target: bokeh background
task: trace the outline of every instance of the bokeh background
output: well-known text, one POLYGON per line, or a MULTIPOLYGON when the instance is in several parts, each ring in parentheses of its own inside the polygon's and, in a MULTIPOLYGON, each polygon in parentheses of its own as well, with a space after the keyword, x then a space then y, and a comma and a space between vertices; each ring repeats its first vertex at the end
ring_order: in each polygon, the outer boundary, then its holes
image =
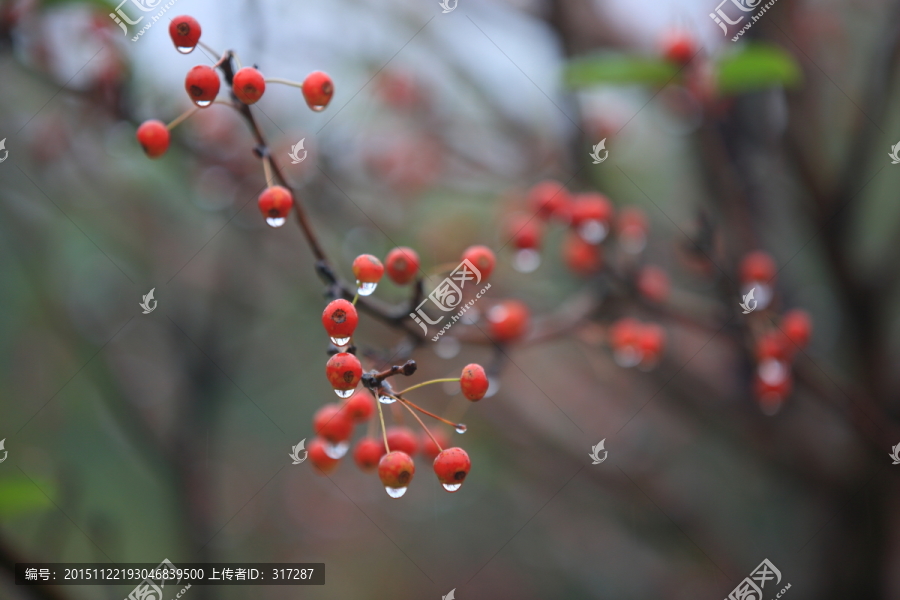
MULTIPOLYGON (((312 438, 311 415, 334 396, 322 374, 328 344, 319 321, 325 299, 309 248, 293 221, 279 230, 266 227, 254 204, 265 179, 246 124, 226 105, 203 110, 175 131, 169 153, 151 162, 133 138, 144 119, 172 120, 190 105, 182 81, 189 67, 216 62, 207 53, 178 54, 161 21, 134 43, 111 21, 104 2, 4 0, 0 3, 0 134, 10 155, 0 166, 0 434, 10 455, 0 466, 0 598, 124 598, 131 587, 14 587, 11 568, 16 561, 182 562, 325 562, 325 587, 192 587, 189 598, 438 598, 455 588, 457 598, 723 598, 766 557, 779 568, 792 599, 900 598, 899 470, 887 455, 900 440, 897 175, 887 154, 900 137, 895 104, 900 2, 781 0, 735 44, 711 21, 709 1, 463 0, 445 15, 436 1, 178 0, 166 17, 190 13, 203 24, 203 42, 220 51, 229 47, 268 76, 301 80, 313 69, 331 73, 337 92, 327 111, 312 113, 296 88, 272 86, 253 111, 341 276, 361 251, 382 256, 396 244, 416 247, 426 269, 456 260, 469 244, 484 243, 498 251, 498 266, 484 307, 509 297, 527 303, 535 325, 528 339, 496 349, 477 324, 450 331, 463 343, 410 345, 401 332, 364 317, 356 339, 371 361, 405 348, 420 365, 414 381, 455 375, 468 362, 482 362, 495 373, 490 397, 472 406, 451 386, 422 389, 420 403, 469 426, 455 441, 473 457, 472 473, 459 494, 444 493, 424 462, 404 499, 388 499, 377 479, 346 461, 328 478, 287 458, 292 444, 312 438), (549 226, 536 272, 514 270, 507 221, 533 184, 547 177, 645 210, 651 224, 647 248, 636 262, 665 268, 674 289, 664 304, 647 303, 634 292, 628 263, 587 278, 570 273, 561 256, 562 226, 549 226), (793 362, 793 391, 776 412, 762 410, 753 390, 753 336, 797 306, 813 315, 813 341, 793 362), (606 325, 624 315, 660 323, 667 331, 666 356, 648 372, 617 366, 605 342, 606 325), (772 308, 741 316, 736 268, 742 255, 758 248, 771 253, 780 269, 772 308), (684 68, 661 60, 661 44, 676 30, 691 36, 698 52, 684 68), (286 152, 302 138, 310 156, 293 166, 286 152), (587 153, 604 138, 610 159, 594 166, 587 153), (603 438, 610 458, 594 466, 587 454, 603 438), (137 303, 153 287, 159 308, 145 316, 137 303)), ((375 295, 400 305, 410 291, 384 282, 375 295)))

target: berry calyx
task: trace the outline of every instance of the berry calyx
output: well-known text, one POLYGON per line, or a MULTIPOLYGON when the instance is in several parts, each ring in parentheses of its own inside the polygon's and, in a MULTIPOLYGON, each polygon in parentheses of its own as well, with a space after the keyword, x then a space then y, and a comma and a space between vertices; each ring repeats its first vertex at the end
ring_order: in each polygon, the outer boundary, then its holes
POLYGON ((344 411, 342 406, 336 403, 330 403, 321 407, 315 414, 313 420, 313 427, 316 435, 329 442, 335 444, 349 439, 352 434, 353 428, 353 423, 348 414, 344 411))
POLYGON ((374 399, 369 391, 361 389, 357 391, 344 403, 343 410, 354 423, 362 423, 367 421, 373 416, 375 409, 374 399))
POLYGON ((352 265, 352 269, 358 283, 378 283, 383 275, 384 271, 384 266, 378 258, 369 254, 364 254, 356 257, 352 265))
POLYGON ((693 58, 697 51, 697 46, 693 37, 685 31, 676 31, 671 33, 664 39, 662 44, 664 57, 669 61, 681 65, 687 64, 693 58))
POLYGON ((326 453, 326 442, 321 439, 317 438, 310 442, 307 448, 309 460, 321 474, 327 474, 333 471, 339 465, 339 460, 331 457, 326 453))
POLYGON ((404 494, 415 473, 415 468, 413 460, 408 454, 398 451, 394 451, 386 454, 380 459, 378 466, 378 475, 386 490, 389 496, 393 498, 399 498, 404 494))
POLYGON ((574 233, 570 233, 563 241, 562 251, 563 259, 567 267, 577 275, 586 276, 599 271, 603 265, 603 251, 602 246, 588 243, 580 236, 574 233))
POLYGON ((541 223, 538 219, 523 215, 518 215, 510 220, 508 230, 514 247, 519 250, 526 249, 539 249, 543 232, 543 228, 541 223))
POLYGON ((326 375, 333 388, 337 391, 339 396, 345 398, 351 395, 351 391, 357 387, 362 375, 362 368, 359 360, 355 355, 348 353, 339 353, 332 356, 326 363, 326 375))
POLYGON ((356 444, 353 451, 353 457, 355 462, 360 469, 364 471, 371 471, 378 467, 381 457, 385 454, 385 450, 383 442, 374 438, 368 437, 360 439, 356 444))
POLYGON ((496 258, 494 252, 488 247, 481 245, 475 245, 469 247, 463 252, 462 259, 467 260, 480 272, 482 281, 488 279, 493 270, 496 263, 496 258))
POLYGON ((184 15, 175 18, 170 22, 169 29, 170 36, 177 50, 182 53, 187 54, 194 50, 201 36, 201 29, 200 24, 192 17, 184 15))
POLYGON ((420 265, 420 260, 418 255, 413 249, 406 247, 398 247, 391 250, 385 258, 385 267, 389 278, 395 283, 399 285, 404 285, 412 281, 415 277, 420 265))
POLYGON ((291 193, 287 188, 280 186, 271 186, 262 192, 258 199, 258 207, 263 216, 266 218, 266 222, 272 227, 281 227, 286 221, 286 219, 293 205, 293 198, 291 193))
POLYGON ((170 134, 168 129, 165 124, 158 120, 148 120, 141 124, 137 130, 136 135, 138 141, 149 158, 157 158, 161 156, 166 152, 170 142, 170 134))
POLYGON ((781 328, 785 335, 797 346, 802 349, 808 345, 812 330, 812 324, 810 315, 806 311, 799 309, 795 309, 786 313, 783 318, 781 324, 781 328))
POLYGON ((266 86, 264 77, 258 70, 252 67, 243 67, 234 75, 232 87, 236 97, 244 104, 251 105, 255 103, 261 98, 265 91, 266 86))
POLYGON ((423 433, 420 438, 420 452, 424 458, 432 461, 440 454, 441 448, 449 446, 449 438, 441 430, 431 432, 433 434, 423 433), (432 434, 437 441, 437 443, 431 438, 432 434))
POLYGON ((199 65, 192 68, 188 73, 185 80, 185 89, 192 100, 198 107, 208 107, 217 96, 220 88, 220 80, 215 70, 210 67, 203 65, 199 65))
POLYGON ((569 195, 568 191, 562 183, 552 180, 547 180, 539 183, 532 187, 528 194, 528 198, 531 209, 542 219, 548 219, 554 216, 566 219, 568 215, 569 195))
POLYGON ((412 430, 403 426, 393 426, 386 429, 387 444, 391 451, 399 451, 411 455, 417 452, 419 444, 419 440, 412 430))
POLYGON ((314 111, 318 112, 324 110, 329 103, 334 93, 334 85, 330 76, 323 72, 319 71, 315 71, 307 76, 302 85, 302 92, 309 107, 314 111))
POLYGON ((332 341, 336 346, 345 346, 356 329, 359 319, 357 311, 354 305, 350 302, 344 299, 337 299, 330 302, 323 311, 322 318, 322 322, 325 329, 332 341))
POLYGON ((472 363, 463 368, 460 380, 460 384, 463 395, 470 401, 477 401, 483 398, 487 391, 490 383, 482 366, 472 363))
POLYGON ((446 449, 437 456, 434 461, 433 466, 434 471, 442 485, 447 491, 452 492, 458 491, 470 471, 471 463, 467 453, 461 448, 455 447, 446 449))
POLYGON ((527 332, 530 320, 530 311, 524 303, 516 300, 506 300, 492 307, 487 315, 488 325, 488 332, 491 338, 500 343, 512 341, 521 337, 527 332))
POLYGON ((740 273, 741 281, 745 283, 755 282, 766 283, 774 278, 777 270, 774 259, 768 253, 761 251, 753 251, 744 256, 740 265, 740 273))

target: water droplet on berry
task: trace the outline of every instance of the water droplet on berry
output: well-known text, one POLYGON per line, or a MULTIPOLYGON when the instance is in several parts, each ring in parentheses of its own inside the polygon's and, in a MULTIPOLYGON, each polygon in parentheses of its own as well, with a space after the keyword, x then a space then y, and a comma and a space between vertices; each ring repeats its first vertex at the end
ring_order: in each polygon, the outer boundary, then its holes
POLYGON ((195 46, 185 47, 180 47, 176 46, 176 50, 181 53, 184 54, 188 54, 192 52, 195 48, 195 46))
POLYGON ((349 337, 337 338, 339 337, 330 337, 331 341, 335 346, 340 347, 346 346, 349 342, 351 338, 349 337))
MULTIPOLYGON (((312 105, 311 104, 310 109, 315 112, 321 112, 325 109, 327 105, 312 105)), ((400 496, 395 496, 398 497, 400 496)))
POLYGON ((346 454, 349 448, 349 442, 344 441, 336 444, 332 444, 326 441, 323 445, 324 451, 327 456, 333 459, 340 459, 346 454))
POLYGON ((343 399, 350 398, 348 397, 352 396, 355 390, 354 389, 346 390, 340 390, 336 389, 334 390, 337 396, 343 399))
POLYGON ((210 106, 212 102, 211 100, 194 100, 195 104, 199 107, 204 108, 210 106))
POLYGON ((397 401, 396 400, 396 399, 390 396, 382 394, 383 395, 379 395, 379 401, 383 404, 391 404, 397 401))
POLYGON ((583 222, 578 228, 578 234, 587 243, 594 245, 598 244, 606 238, 609 232, 608 227, 603 223, 594 219, 583 222))
POLYGON ((446 359, 451 359, 458 355, 461 349, 461 343, 456 338, 450 337, 442 337, 434 347, 435 354, 441 358, 446 359))
POLYGON ((378 283, 376 282, 368 282, 364 283, 357 280, 358 292, 359 296, 369 296, 374 292, 377 287, 378 283))
POLYGON ((616 349, 614 353, 614 360, 620 367, 627 368, 633 367, 639 364, 642 359, 642 353, 633 347, 629 346, 620 349, 616 349))
POLYGON ((458 423, 455 429, 458 434, 464 434, 467 430, 467 426, 464 424, 459 424, 458 423))
POLYGON ((389 487, 385 487, 387 494, 392 498, 399 498, 403 496, 406 492, 408 488, 406 487, 395 488, 389 487))
POLYGON ((761 380, 770 385, 778 385, 788 376, 788 370, 783 363, 775 359, 767 359, 758 366, 757 372, 761 380))
POLYGON ((270 217, 266 219, 267 224, 274 228, 280 227, 284 225, 287 219, 283 217, 270 217))
POLYGON ((451 484, 443 483, 442 486, 449 492, 454 492, 458 490, 462 485, 462 483, 451 484))
POLYGON ((513 266, 515 270, 521 273, 530 273, 536 270, 541 265, 541 258, 540 253, 533 249, 527 248, 516 252, 513 259, 513 266))

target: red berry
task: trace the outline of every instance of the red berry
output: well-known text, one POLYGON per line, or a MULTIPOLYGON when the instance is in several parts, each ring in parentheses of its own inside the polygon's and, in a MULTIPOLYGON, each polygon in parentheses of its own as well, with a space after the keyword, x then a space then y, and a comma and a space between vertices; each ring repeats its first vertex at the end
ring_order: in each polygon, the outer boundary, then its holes
POLYGON ((373 416, 375 409, 374 399, 372 395, 369 391, 361 389, 357 391, 349 398, 344 402, 344 411, 351 420, 356 423, 362 423, 367 421, 373 416))
POLYGON ((348 353, 339 353, 334 355, 327 361, 326 368, 326 374, 330 383, 334 389, 343 391, 355 389, 361 378, 362 374, 362 368, 359 360, 355 355, 348 353))
POLYGON ((258 208, 270 226, 275 227, 279 227, 283 225, 293 205, 293 198, 291 193, 287 188, 280 186, 272 186, 263 191, 258 198, 258 208))
POLYGON ((650 323, 650 324, 641 325, 638 333, 637 346, 642 355, 642 363, 645 365, 651 365, 657 362, 663 350, 666 336, 664 329, 658 325, 650 323))
POLYGON ((629 317, 625 317, 615 322, 610 326, 609 333, 609 342, 611 347, 615 350, 621 350, 630 347, 636 348, 641 336, 641 324, 635 319, 629 317))
POLYGON ((302 85, 302 91, 305 99, 309 107, 316 112, 324 110, 329 103, 334 93, 334 85, 330 76, 323 72, 319 71, 315 71, 307 76, 302 85))
POLYGON ((391 451, 399 451, 411 455, 415 454, 418 449, 418 439, 412 430, 403 426, 393 426, 386 429, 386 433, 388 445, 391 451))
POLYGON ((218 75, 215 70, 208 66, 200 65, 192 68, 188 73, 185 80, 185 88, 192 100, 199 106, 204 107, 209 106, 212 101, 217 97, 220 87, 220 81, 218 75))
POLYGON ((418 271, 420 264, 419 256, 413 249, 406 247, 398 247, 391 250, 386 257, 385 262, 385 268, 390 279, 395 283, 399 285, 404 285, 412 281, 415 277, 418 271))
POLYGON ((573 226, 577 227, 588 221, 596 221, 608 226, 614 215, 614 210, 612 204, 605 195, 594 192, 589 192, 576 195, 571 210, 571 221, 573 226))
POLYGON ((420 440, 420 451, 423 456, 430 461, 433 461, 441 451, 440 448, 449 446, 449 437, 440 430, 437 431, 433 431, 432 434, 439 444, 436 444, 427 433, 422 433, 420 440))
POLYGON ((528 197, 531 210, 537 214, 541 219, 548 219, 552 216, 563 217, 567 216, 569 200, 569 193, 563 184, 553 180, 548 180, 539 183, 532 187, 529 193, 528 197))
POLYGON ((488 379, 483 368, 477 364, 470 364, 463 368, 460 381, 460 384, 463 395, 470 401, 477 401, 483 398, 488 389, 489 385, 488 379))
POLYGON ((252 67, 243 67, 234 75, 232 87, 236 97, 244 104, 251 105, 255 103, 261 98, 265 91, 266 86, 264 77, 258 70, 252 67))
POLYGON ((169 29, 170 36, 176 48, 183 53, 188 53, 195 48, 201 35, 201 28, 198 22, 192 17, 184 15, 175 18, 170 22, 169 29))
POLYGON ((538 219, 523 215, 518 215, 510 220, 508 229, 513 244, 516 249, 539 249, 543 232, 543 228, 541 223, 538 219))
POLYGON ((762 362, 768 359, 784 360, 789 357, 791 348, 788 345, 788 340, 781 331, 773 330, 766 332, 757 339, 756 346, 756 356, 758 362, 762 362))
POLYGON ((148 157, 153 158, 157 158, 163 155, 166 151, 170 142, 170 134, 168 129, 165 124, 158 120, 148 120, 141 124, 137 130, 136 136, 148 157))
POLYGON ((356 444, 353 451, 353 459, 362 471, 370 471, 375 469, 378 465, 381 457, 385 455, 385 449, 383 441, 370 437, 366 437, 360 439, 356 444))
POLYGON ((670 281, 666 272, 660 268, 652 265, 648 265, 641 269, 637 277, 637 287, 642 296, 655 303, 662 303, 668 298, 670 291, 670 281))
POLYGON ((600 270, 603 265, 603 251, 601 246, 588 243, 577 234, 571 233, 564 240, 562 248, 563 259, 569 269, 578 275, 587 276, 600 270))
POLYGON ((663 41, 663 54, 667 60, 682 65, 688 63, 693 58, 697 51, 697 46, 692 36, 685 32, 681 31, 677 31, 669 34, 663 41))
POLYGON ((470 470, 471 462, 466 452, 462 448, 455 447, 446 449, 437 456, 434 461, 433 466, 435 473, 445 489, 450 492, 455 492, 460 488, 470 470))
POLYGON ((526 305, 516 300, 507 300, 496 305, 489 310, 487 317, 489 325, 488 332, 491 338, 498 342, 508 342, 521 337, 527 332, 530 319, 530 312, 526 305))
POLYGON ((790 394, 792 390, 792 377, 789 375, 780 380, 768 382, 757 376, 754 382, 754 392, 763 411, 769 414, 773 414, 777 411, 781 404, 790 394))
POLYGON ((385 454, 380 460, 378 466, 378 473, 380 479, 392 497, 398 497, 402 496, 413 477, 415 472, 415 467, 412 459, 407 453, 396 451, 385 454))
POLYGON ((493 251, 485 246, 481 245, 474 245, 466 249, 462 255, 462 260, 468 260, 480 272, 482 281, 488 279, 494 268, 496 261, 493 251))
POLYGON ((809 315, 806 311, 798 309, 794 309, 785 314, 781 323, 781 329, 792 342, 801 349, 806 347, 811 336, 812 323, 809 315))
POLYGON ((353 261, 352 268, 353 272, 357 280, 361 283, 375 283, 379 282, 384 272, 384 267, 380 260, 374 256, 369 254, 364 254, 359 256, 353 261))
POLYGON ((310 442, 307 449, 309 458, 313 465, 323 474, 327 474, 333 471, 339 465, 339 460, 330 457, 326 454, 325 449, 326 442, 321 439, 317 438, 310 442))
POLYGON ((648 230, 647 218, 645 214, 641 209, 634 207, 625 207, 619 213, 616 223, 616 227, 623 249, 628 252, 634 254, 641 252, 646 245, 646 238, 648 230))
POLYGON ((333 444, 347 440, 351 437, 353 430, 353 423, 348 413, 342 409, 343 407, 336 403, 330 403, 321 407, 315 414, 313 420, 313 425, 315 433, 325 440, 333 444))
POLYGON ((350 302, 344 299, 337 299, 330 302, 323 311, 322 318, 322 322, 325 329, 329 336, 333 339, 343 340, 352 336, 358 324, 358 314, 354 305, 350 302))
POLYGON ((756 251, 746 254, 740 263, 740 269, 741 281, 745 283, 756 282, 767 283, 775 277, 776 273, 776 267, 775 262, 771 256, 767 253, 762 251, 756 251))

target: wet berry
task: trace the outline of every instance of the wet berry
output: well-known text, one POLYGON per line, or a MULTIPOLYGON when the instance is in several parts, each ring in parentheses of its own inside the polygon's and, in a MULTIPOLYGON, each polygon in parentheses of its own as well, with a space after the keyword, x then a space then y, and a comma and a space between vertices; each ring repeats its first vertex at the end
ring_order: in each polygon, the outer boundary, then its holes
POLYGON ((371 471, 378 467, 381 457, 385 455, 386 451, 382 440, 369 437, 363 437, 356 444, 353 451, 353 458, 358 467, 364 471, 371 471))
POLYGON ((352 267, 353 272, 358 282, 365 283, 375 283, 379 282, 384 272, 384 266, 378 258, 369 254, 359 255, 353 262, 352 267))
POLYGON ((264 77, 258 70, 252 67, 243 67, 234 75, 233 82, 233 89, 236 97, 244 104, 251 105, 255 103, 261 98, 265 91, 266 86, 264 77))
POLYGON ((312 464, 323 474, 327 474, 333 471, 339 465, 339 460, 329 457, 325 450, 326 446, 326 442, 322 439, 316 438, 309 443, 307 449, 309 458, 312 464))
POLYGON ((368 421, 374 414, 376 408, 374 398, 368 390, 362 389, 356 391, 356 392, 344 402, 344 411, 351 420, 355 423, 362 423, 368 421))
POLYGON ((355 355, 348 353, 339 353, 332 356, 328 361, 326 365, 326 374, 329 381, 335 390, 352 390, 356 388, 362 376, 362 368, 360 362, 355 355))
POLYGON ((218 75, 215 70, 210 67, 204 65, 200 65, 192 68, 188 73, 185 80, 185 88, 193 102, 201 107, 209 106, 213 100, 217 97, 220 87, 220 80, 218 75))
POLYGON ((275 227, 279 227, 283 225, 293 205, 293 198, 291 193, 287 188, 280 186, 271 186, 262 192, 258 199, 258 208, 270 226, 275 227))
POLYGON ((668 298, 671 287, 670 281, 667 273, 662 269, 652 265, 648 265, 641 269, 637 277, 637 287, 640 294, 646 299, 656 303, 662 303, 668 298))
POLYGON ((399 451, 407 454, 411 456, 418 451, 419 441, 414 432, 407 427, 401 426, 393 426, 387 428, 386 433, 388 445, 391 451, 399 451))
POLYGON ((603 251, 602 246, 591 244, 585 241, 578 235, 574 233, 569 233, 563 241, 562 250, 563 260, 568 268, 577 275, 586 276, 599 271, 603 265, 603 251))
POLYGON ((384 455, 380 460, 378 466, 378 473, 380 479, 389 492, 392 497, 399 497, 410 483, 415 473, 415 468, 413 460, 408 454, 398 451, 394 451, 384 455), (396 492, 391 493, 392 489, 396 492))
POLYGON ((776 267, 774 259, 768 253, 761 251, 754 251, 745 255, 740 264, 740 273, 741 281, 745 283, 756 282, 764 283, 768 282, 774 278, 776 274, 776 267))
POLYGON ((801 349, 807 347, 812 331, 812 324, 810 315, 806 311, 799 309, 795 309, 786 313, 783 318, 781 324, 781 329, 788 338, 801 349))
POLYGON ((516 300, 506 300, 492 307, 489 311, 487 317, 489 327, 488 332, 491 338, 500 343, 512 341, 522 337, 527 332, 530 322, 530 311, 524 303, 516 300))
POLYGON ((548 180, 539 183, 532 187, 528 195, 529 204, 532 212, 542 219, 548 219, 553 216, 564 218, 568 217, 569 194, 564 185, 559 182, 552 180, 548 180))
POLYGON ((489 385, 488 379, 482 366, 472 363, 463 368, 460 380, 460 384, 463 395, 470 401, 477 401, 483 398, 488 389, 489 385))
POLYGON ((635 319, 629 317, 625 317, 614 322, 609 329, 609 342, 611 347, 615 350, 619 350, 631 347, 636 348, 640 337, 641 329, 641 324, 635 319))
POLYGON ((603 240, 609 231, 614 212, 613 206, 606 196, 595 192, 578 194, 575 198, 571 210, 571 224, 578 230, 579 234, 585 241, 595 244, 603 240))
POLYGON ((440 447, 434 442, 428 434, 423 432, 420 438, 420 452, 424 458, 432 462, 441 451, 440 448, 444 448, 448 446, 450 442, 448 436, 441 431, 432 431, 432 434, 437 441, 440 447))
POLYGON ((197 21, 192 17, 184 15, 172 19, 169 26, 169 34, 176 48, 183 53, 187 53, 191 51, 196 47, 201 35, 201 27, 197 21))
POLYGON ((496 261, 495 255, 493 251, 485 246, 481 245, 475 245, 469 247, 463 252, 462 259, 471 262, 480 273, 483 281, 489 278, 494 268, 496 261))
POLYGON ((323 72, 319 71, 315 71, 307 76, 302 85, 302 92, 307 103, 310 108, 315 111, 321 111, 329 104, 334 92, 334 85, 330 76, 323 72))
POLYGON ((433 465, 434 471, 442 485, 447 491, 454 492, 458 490, 464 481, 470 471, 471 463, 467 453, 462 449, 458 447, 446 449, 435 458, 433 465))
POLYGON ((166 151, 170 142, 170 134, 168 129, 165 124, 158 120, 148 120, 141 124, 137 130, 136 135, 137 139, 143 148, 148 157, 153 158, 157 158, 163 155, 166 151))
POLYGON ((333 444, 349 439, 353 431, 353 423, 349 415, 346 411, 342 410, 342 406, 336 403, 330 403, 321 407, 315 414, 313 420, 313 427, 316 434, 323 439, 333 444))
POLYGON ((359 320, 357 311, 354 305, 350 302, 344 299, 337 299, 330 302, 323 311, 322 318, 323 325, 327 333, 332 339, 342 340, 352 336, 357 326, 359 320))
POLYGON ((389 278, 395 283, 399 285, 404 285, 412 281, 415 277, 418 271, 420 264, 419 256, 413 249, 406 247, 398 247, 391 250, 386 257, 385 262, 385 267, 389 278))

